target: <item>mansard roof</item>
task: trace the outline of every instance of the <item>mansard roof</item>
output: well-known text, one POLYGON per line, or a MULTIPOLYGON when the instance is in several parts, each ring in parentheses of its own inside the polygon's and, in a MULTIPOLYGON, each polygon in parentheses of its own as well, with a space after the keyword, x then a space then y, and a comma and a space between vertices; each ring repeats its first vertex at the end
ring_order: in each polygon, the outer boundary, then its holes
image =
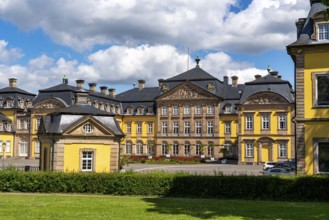
POLYGON ((11 122, 11 119, 1 113, 0 114, 0 121, 3 122, 11 122))
POLYGON ((161 96, 161 90, 158 88, 160 87, 150 87, 141 89, 137 88, 131 89, 117 95, 116 97, 119 101, 124 102, 147 102, 154 101, 160 94, 161 96))
POLYGON ((216 80, 218 79, 214 77, 205 71, 197 65, 196 66, 196 67, 180 74, 166 80, 164 80, 168 82, 173 81, 184 81, 188 80, 192 81, 201 80, 216 80))
POLYGON ((322 4, 320 0, 312 0, 310 1, 311 5, 311 8, 307 18, 301 18, 297 21, 296 25, 302 25, 301 29, 297 31, 297 40, 288 46, 289 47, 300 46, 312 44, 323 44, 323 43, 327 44, 329 42, 317 41, 311 39, 311 35, 313 34, 314 28, 313 30, 314 23, 312 18, 317 14, 326 10, 328 7, 322 4))
POLYGON ((16 87, 7 87, 0 89, 0 94, 17 94, 29 96, 33 97, 36 96, 35 94, 31 93, 16 87))

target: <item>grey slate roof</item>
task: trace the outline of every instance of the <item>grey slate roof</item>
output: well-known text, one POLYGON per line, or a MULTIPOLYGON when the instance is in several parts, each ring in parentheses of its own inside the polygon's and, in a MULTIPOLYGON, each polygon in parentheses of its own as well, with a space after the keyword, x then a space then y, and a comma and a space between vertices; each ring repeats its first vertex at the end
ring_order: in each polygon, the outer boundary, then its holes
POLYGON ((9 118, 1 113, 0 114, 0 121, 3 122, 12 122, 9 118))
POLYGON ((26 101, 29 100, 33 101, 36 95, 32 93, 26 91, 16 87, 7 87, 0 89, 0 99, 4 100, 11 99, 13 100, 13 106, 10 108, 20 108, 19 102, 20 100, 18 99, 22 99, 26 101))
POLYGON ((257 93, 264 92, 271 92, 276 93, 284 97, 287 101, 291 103, 294 102, 294 98, 292 92, 292 88, 289 82, 289 81, 282 80, 272 76, 272 75, 269 74, 259 79, 246 83, 245 82, 246 85, 244 90, 240 99, 240 103, 242 103, 249 97, 257 93))
POLYGON ((103 111, 92 106, 87 104, 75 104, 68 107, 61 109, 55 113, 58 114, 66 114, 77 115, 75 114, 84 115, 88 115, 107 116, 113 116, 115 115, 105 111, 103 111))
POLYGON ((151 87, 147 88, 144 88, 140 90, 139 88, 130 89, 130 90, 124 92, 117 95, 116 97, 119 101, 124 102, 145 102, 154 101, 156 97, 157 97, 162 94, 161 93, 160 89, 157 87, 151 87))
POLYGON ((298 35, 298 39, 293 43, 287 46, 289 47, 305 45, 313 44, 317 44, 328 43, 327 41, 317 41, 311 40, 311 36, 313 33, 313 25, 312 17, 316 14, 327 9, 329 7, 327 7, 321 3, 321 0, 311 0, 311 7, 310 11, 299 36, 298 35))
POLYGON ((170 81, 180 81, 191 80, 189 81, 198 80, 217 80, 217 79, 199 67, 199 65, 196 65, 196 67, 189 70, 166 80, 167 82, 170 81))

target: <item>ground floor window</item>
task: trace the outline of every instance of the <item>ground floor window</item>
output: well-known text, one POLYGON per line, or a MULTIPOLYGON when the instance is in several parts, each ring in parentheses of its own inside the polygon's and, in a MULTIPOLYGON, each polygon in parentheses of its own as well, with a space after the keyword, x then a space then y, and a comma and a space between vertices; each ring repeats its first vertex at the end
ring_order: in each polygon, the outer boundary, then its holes
POLYGON ((154 144, 153 143, 149 143, 147 147, 148 153, 149 155, 153 155, 154 153, 154 144))
POLYGON ((126 145, 126 154, 128 155, 132 154, 132 143, 131 142, 127 142, 126 145))
POLYGON ((136 154, 138 155, 142 155, 143 153, 143 144, 141 142, 137 142, 136 147, 136 154))
POLYGON ((169 145, 167 143, 163 143, 162 146, 162 155, 166 155, 169 154, 169 145))
POLYGON ((195 154, 198 155, 200 155, 201 148, 201 144, 196 144, 196 150, 195 154))
POLYGON ((173 146, 173 153, 174 155, 178 155, 179 153, 179 144, 178 143, 174 143, 173 146))
POLYGON ((279 146, 279 158, 287 158, 287 144, 283 143, 280 143, 279 146))
POLYGON ((323 173, 328 173, 329 171, 329 142, 318 142, 318 172, 323 173))
POLYGON ((40 153, 40 142, 41 141, 37 140, 35 142, 35 148, 34 149, 35 153, 40 153))
POLYGON ((253 143, 246 143, 245 146, 245 153, 246 157, 254 157, 254 147, 253 143))
POLYGON ((185 156, 189 156, 190 154, 190 144, 185 144, 184 149, 184 154, 185 156))
POLYGON ((208 146, 208 156, 213 156, 214 154, 214 147, 210 146, 208 146))
POLYGON ((84 171, 93 171, 93 157, 94 152, 90 151, 84 152, 86 151, 82 152, 82 165, 81 170, 84 171))
POLYGON ((27 141, 23 140, 22 140, 19 145, 19 156, 28 156, 28 145, 27 141))

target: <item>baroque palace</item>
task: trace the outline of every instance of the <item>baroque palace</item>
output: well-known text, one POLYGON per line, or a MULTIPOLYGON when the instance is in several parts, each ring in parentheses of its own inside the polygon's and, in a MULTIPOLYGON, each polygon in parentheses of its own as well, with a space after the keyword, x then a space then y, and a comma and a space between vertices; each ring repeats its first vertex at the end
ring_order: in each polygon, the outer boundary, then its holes
POLYGON ((290 83, 282 79, 278 72, 269 69, 265 76, 256 75, 254 80, 240 85, 237 77, 218 79, 205 71, 199 65, 200 59, 196 58, 196 67, 167 79, 159 79, 157 87, 147 87, 144 80, 139 80, 138 86, 120 94, 115 94, 115 90, 101 85, 98 92, 96 83, 89 83, 87 89, 84 80, 76 80, 76 85, 69 85, 68 79, 64 77, 61 83, 52 87, 39 90, 38 94, 33 94, 17 87, 17 79, 10 78, 8 87, 0 89, 0 156, 7 157, 40 158, 40 170, 113 172, 118 170, 120 155, 180 157, 233 158, 240 164, 259 164, 269 161, 281 161, 296 158, 298 172, 310 174, 329 172, 329 112, 328 108, 329 104, 329 23, 325 18, 326 7, 317 0, 310 0, 311 9, 307 18, 300 19, 296 22, 297 30, 297 41, 289 45, 287 49, 295 64, 295 94, 290 83))

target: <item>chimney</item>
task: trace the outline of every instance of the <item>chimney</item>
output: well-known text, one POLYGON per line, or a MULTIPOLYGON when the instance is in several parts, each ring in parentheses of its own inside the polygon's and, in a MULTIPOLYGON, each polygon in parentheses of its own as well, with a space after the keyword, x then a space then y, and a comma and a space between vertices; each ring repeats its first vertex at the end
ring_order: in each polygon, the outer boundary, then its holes
POLYGON ((224 84, 227 85, 228 85, 228 76, 224 76, 223 79, 224 84))
POLYGON ((159 83, 159 88, 161 88, 163 84, 164 79, 163 81, 163 79, 159 79, 158 81, 159 83))
POLYGON ((117 91, 113 88, 108 89, 109 92, 109 96, 114 98, 115 96, 115 91, 117 91))
POLYGON ((283 77, 280 75, 276 76, 280 79, 283 77))
POLYGON ((68 80, 64 74, 64 76, 62 80, 63 85, 64 84, 68 84, 68 80))
POLYGON ((79 89, 83 89, 84 84, 84 80, 76 80, 76 84, 79 89))
POLYGON ((270 72, 271 76, 278 78, 278 71, 272 71, 270 72))
POLYGON ((9 81, 9 87, 16 87, 17 79, 15 78, 10 78, 9 81))
POLYGON ((238 77, 237 76, 233 76, 231 77, 232 81, 232 87, 237 87, 238 83, 238 77))
POLYGON ((79 92, 75 94, 75 104, 88 104, 88 93, 84 92, 79 92))
POLYGON ((296 24, 297 32, 297 39, 299 38, 303 28, 306 21, 306 18, 299 18, 297 22, 296 20, 295 26, 296 24))
POLYGON ((98 84, 94 83, 90 83, 88 84, 89 86, 89 90, 93 92, 96 92, 96 85, 98 84))
POLYGON ((101 93, 101 94, 106 95, 107 90, 107 86, 102 86, 100 87, 101 93))
POLYGON ((139 86, 139 90, 140 90, 144 89, 145 85, 145 81, 143 80, 138 80, 139 86))
POLYGON ((262 78, 262 76, 258 74, 256 75, 254 75, 254 76, 256 80, 262 78))

